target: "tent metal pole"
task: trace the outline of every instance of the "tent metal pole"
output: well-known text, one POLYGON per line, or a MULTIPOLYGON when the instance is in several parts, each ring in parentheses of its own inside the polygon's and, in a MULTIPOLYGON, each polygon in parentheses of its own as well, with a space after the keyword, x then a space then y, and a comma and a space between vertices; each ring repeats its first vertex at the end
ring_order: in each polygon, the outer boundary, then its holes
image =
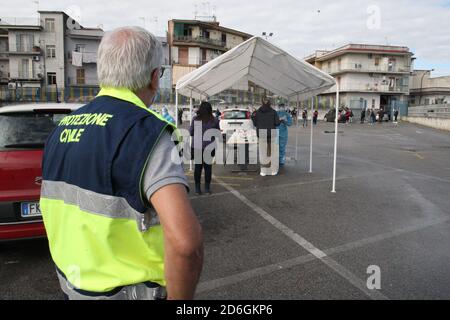
POLYGON ((175 114, 175 124, 178 129, 178 91, 176 88, 175 93, 176 93, 175 96, 175 109, 176 107, 175 114))
POLYGON ((296 120, 296 151, 295 160, 297 163, 298 159, 298 145, 299 135, 298 130, 299 126, 298 122, 299 108, 299 95, 297 95, 297 108, 296 117, 295 122, 296 120))
POLYGON ((335 115, 336 113, 335 122, 335 134, 334 149, 334 153, 333 178, 332 193, 336 193, 336 176, 337 156, 337 151, 338 131, 339 110, 340 101, 339 100, 339 89, 340 91, 339 81, 336 81, 336 110, 335 115))
MULTIPOLYGON (((191 89, 190 100, 190 120, 189 125, 191 125, 192 121, 192 114, 193 102, 192 95, 192 91, 191 89)), ((193 165, 192 156, 191 154, 190 165, 190 170, 192 173, 193 169, 193 165)), ((192 146, 192 137, 190 137, 190 146, 192 146)), ((192 150, 192 149, 193 148, 189 149, 192 150)))
POLYGON ((314 103, 314 97, 312 97, 311 100, 311 126, 310 143, 310 166, 309 173, 312 173, 312 167, 313 149, 313 121, 314 103))

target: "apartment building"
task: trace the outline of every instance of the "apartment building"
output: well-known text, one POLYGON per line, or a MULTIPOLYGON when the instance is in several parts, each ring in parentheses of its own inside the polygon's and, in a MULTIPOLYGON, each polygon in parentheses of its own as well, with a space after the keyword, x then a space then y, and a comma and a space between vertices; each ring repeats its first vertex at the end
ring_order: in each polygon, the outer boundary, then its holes
POLYGON ((22 21, 21 25, 13 25, 2 19, 0 22, 0 85, 15 89, 16 86, 39 87, 45 75, 42 57, 42 51, 40 37, 43 29, 37 20, 22 21))
POLYGON ((432 79, 431 74, 432 70, 414 70, 410 80, 410 106, 420 106, 438 104, 450 104, 450 76, 435 77, 432 79))
POLYGON ((195 20, 170 20, 168 23, 168 39, 172 69, 172 86, 174 87, 179 79, 183 76, 189 73, 243 42, 251 38, 253 36, 246 33, 221 26, 219 22, 214 21, 210 22, 195 20))
POLYGON ((161 42, 163 50, 163 63, 162 67, 165 69, 164 74, 160 81, 159 85, 161 90, 166 91, 171 91, 172 89, 172 67, 170 61, 170 48, 167 39, 167 37, 157 37, 157 39, 161 42))
POLYGON ((39 19, 29 19, 26 23, 21 19, 0 19, 0 85, 3 89, 20 91, 24 94, 31 95, 38 95, 42 92, 64 92, 65 88, 75 87, 98 86, 96 67, 97 55, 97 50, 103 34, 103 30, 96 28, 85 28, 62 11, 39 11, 39 19), (37 89, 32 91, 24 89, 37 89))
MULTIPOLYGON (((410 76, 414 59, 413 54, 408 47, 358 44, 349 44, 331 51, 317 51, 313 54, 305 58, 306 61, 336 78, 340 85, 341 106, 347 106, 355 110, 369 108, 382 109, 390 113, 393 107, 406 113, 408 102, 410 76)), ((336 87, 334 87, 318 97, 319 105, 324 108, 334 107, 336 87)))

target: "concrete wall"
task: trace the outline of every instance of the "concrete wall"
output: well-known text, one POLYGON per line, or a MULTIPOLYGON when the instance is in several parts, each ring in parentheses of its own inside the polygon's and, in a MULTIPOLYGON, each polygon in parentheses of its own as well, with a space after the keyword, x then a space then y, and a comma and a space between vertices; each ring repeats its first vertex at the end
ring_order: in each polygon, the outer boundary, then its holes
POLYGON ((235 35, 227 33, 226 37, 227 39, 226 44, 226 48, 229 49, 230 49, 238 45, 244 41, 243 37, 242 37, 235 35))
POLYGON ((402 120, 412 123, 414 123, 425 126, 437 129, 448 131, 450 131, 450 119, 438 118, 413 117, 401 117, 402 120))

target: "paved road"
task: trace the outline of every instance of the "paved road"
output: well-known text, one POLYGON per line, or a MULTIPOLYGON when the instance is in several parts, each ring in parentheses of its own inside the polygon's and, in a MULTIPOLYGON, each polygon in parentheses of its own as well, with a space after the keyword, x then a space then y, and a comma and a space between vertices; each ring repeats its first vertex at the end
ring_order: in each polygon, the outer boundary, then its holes
MULTIPOLYGON (((324 132, 332 129, 332 124, 320 123, 315 132, 313 173, 309 175, 309 129, 292 129, 288 151, 290 157, 295 158, 295 135, 299 136, 299 158, 297 162, 291 159, 278 177, 262 177, 252 173, 241 175, 231 172, 231 167, 215 166, 214 196, 191 197, 193 204, 203 227, 205 239, 205 263, 197 299, 450 299, 450 209, 449 205, 450 185, 450 134, 410 124, 380 124, 373 126, 356 124, 340 127, 337 181, 337 194, 331 194, 333 135, 324 132), (377 265, 381 271, 381 290, 368 290, 366 283, 368 276, 367 267, 377 265)), ((61 299, 45 240, 4 244, 0 244, 0 299, 61 299)))

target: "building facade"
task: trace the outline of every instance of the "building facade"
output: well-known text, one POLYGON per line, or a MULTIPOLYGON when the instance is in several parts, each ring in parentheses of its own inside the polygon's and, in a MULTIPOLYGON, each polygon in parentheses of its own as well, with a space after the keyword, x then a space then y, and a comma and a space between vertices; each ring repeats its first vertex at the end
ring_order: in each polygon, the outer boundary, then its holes
POLYGON ((68 96, 76 92, 80 95, 94 95, 79 92, 90 86, 94 87, 98 86, 96 67, 97 55, 97 50, 104 31, 100 29, 85 28, 62 11, 39 11, 39 18, 25 24, 20 20, 9 21, 4 19, 0 20, 0 98, 5 101, 27 101, 32 100, 51 101, 67 100, 68 96), (81 90, 73 91, 74 86, 81 90))
POLYGON ((431 70, 414 70, 410 80, 410 106, 424 106, 438 104, 450 104, 450 76, 446 76, 431 78, 431 70))
MULTIPOLYGON (((325 72, 333 76, 340 83, 340 107, 349 107, 354 110, 367 108, 382 109, 389 114, 394 109, 399 109, 403 112, 407 112, 410 76, 414 60, 413 55, 407 47, 354 44, 349 44, 340 48, 330 51, 319 51, 305 58, 305 60, 325 72)), ((319 107, 330 108, 334 106, 336 91, 336 86, 318 97, 319 107)))
POLYGON ((219 22, 207 22, 196 20, 170 20, 168 23, 168 41, 170 49, 170 60, 172 67, 172 87, 175 87, 178 80, 182 77, 224 53, 230 49, 251 38, 252 35, 239 31, 220 26, 219 22))

